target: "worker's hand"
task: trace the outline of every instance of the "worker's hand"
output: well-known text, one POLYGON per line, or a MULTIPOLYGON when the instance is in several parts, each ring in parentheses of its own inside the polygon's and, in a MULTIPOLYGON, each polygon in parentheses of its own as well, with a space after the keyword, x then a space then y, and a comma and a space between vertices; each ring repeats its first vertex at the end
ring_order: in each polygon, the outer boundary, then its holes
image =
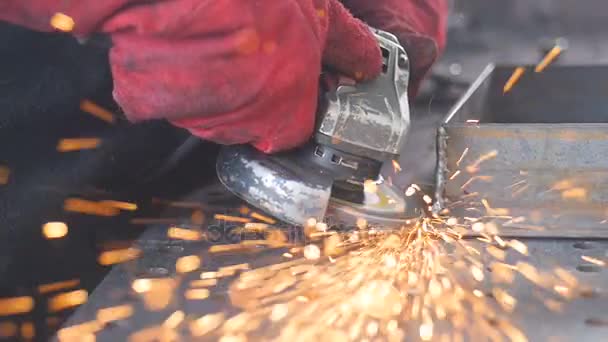
MULTIPOLYGON (((51 18, 58 11, 74 19, 73 34, 82 35, 99 32, 111 34, 113 45, 109 53, 114 82, 114 97, 132 121, 163 118, 203 138, 223 144, 250 143, 265 153, 294 147, 306 141, 312 135, 318 96, 318 85, 322 62, 351 77, 361 79, 373 77, 381 71, 381 55, 375 39, 366 25, 356 19, 336 0, 272 0, 262 1, 240 0, 207 1, 195 0, 86 0, 72 1, 50 0, 5 0, 0 3, 0 18, 49 31, 51 18)), ((55 19, 59 27, 66 28, 65 17, 55 19)))
MULTIPOLYGON (((322 62, 350 77, 361 79, 374 77, 381 70, 381 58, 375 39, 362 22, 354 19, 337 0, 232 0, 212 1, 190 0, 83 0, 75 1, 53 0, 2 0, 0 4, 0 18, 41 30, 51 30, 51 22, 63 29, 72 29, 69 20, 56 14, 62 12, 74 20, 73 33, 83 36, 96 32, 110 33, 114 44, 109 54, 114 80, 114 97, 132 121, 164 118, 206 139, 225 144, 251 143, 264 152, 272 152, 297 146, 309 138, 313 129, 317 102, 318 82, 322 62)), ((434 60, 443 42, 443 31, 445 24, 445 0, 342 0, 353 12, 372 26, 397 34, 412 59, 414 84, 418 81, 434 60)))
POLYGON ((361 19, 371 26, 395 34, 405 49, 410 60, 411 73, 409 89, 411 95, 415 94, 418 87, 427 72, 441 53, 446 43, 446 30, 448 11, 447 0, 342 0, 342 2, 351 12, 356 17, 361 19))

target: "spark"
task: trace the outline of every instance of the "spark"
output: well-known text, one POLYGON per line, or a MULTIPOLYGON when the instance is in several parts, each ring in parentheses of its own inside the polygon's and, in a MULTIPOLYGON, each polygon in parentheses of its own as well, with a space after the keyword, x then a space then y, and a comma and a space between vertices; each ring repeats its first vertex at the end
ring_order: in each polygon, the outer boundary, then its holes
POLYGON ((185 316, 184 312, 180 310, 173 312, 163 323, 162 326, 167 328, 170 329, 174 329, 178 327, 184 320, 185 316))
POLYGON ((134 291, 138 293, 143 293, 149 291, 151 288, 151 280, 149 279, 141 278, 143 279, 138 279, 134 280, 131 286, 134 291))
POLYGON ((498 151, 497 150, 493 150, 489 152, 482 155, 474 162, 468 166, 467 166, 466 170, 470 173, 474 173, 478 171, 479 169, 480 164, 481 164, 486 161, 493 159, 498 155, 498 151))
POLYGON ((74 29, 75 25, 74 19, 67 15, 63 13, 57 12, 51 18, 50 23, 51 27, 63 32, 70 32, 74 29))
POLYGON ((107 206, 97 202, 82 199, 78 198, 69 198, 64 201, 64 210, 70 212, 75 212, 85 214, 108 217, 115 216, 119 214, 119 210, 115 208, 107 206))
POLYGON ((16 326, 18 325, 13 322, 6 321, 4 322, 0 322, 0 338, 7 338, 14 337, 16 336, 18 327, 16 326))
POLYGON ((277 221, 269 217, 263 215, 259 213, 253 212, 250 216, 255 219, 262 221, 269 224, 275 224, 276 222, 277 221))
POLYGON ((57 150, 60 152, 70 152, 83 150, 94 149, 100 145, 101 141, 99 138, 66 138, 60 140, 57 145, 57 150))
POLYGON ((471 123, 478 124, 479 122, 479 120, 477 119, 470 119, 466 120, 466 123, 471 123))
POLYGON ((46 294, 52 292, 63 290, 75 287, 79 285, 81 280, 77 279, 73 279, 69 280, 51 283, 39 285, 38 288, 38 292, 41 294, 46 294))
POLYGON ((561 196, 563 199, 568 200, 577 200, 582 201, 586 199, 587 197, 587 190, 584 188, 579 187, 575 187, 562 191, 561 196))
POLYGON ((425 323, 419 326, 419 332, 420 338, 424 341, 429 341, 432 339, 433 335, 433 324, 431 323, 425 323))
POLYGON ((483 272, 479 267, 475 266, 471 266, 471 273, 476 281, 480 282, 483 281, 484 277, 484 273, 483 272))
POLYGON ((251 222, 251 219, 242 217, 231 216, 227 215, 219 214, 215 214, 214 217, 217 220, 231 222, 235 222, 246 223, 251 222))
POLYGON ((517 67, 512 74, 505 84, 503 88, 503 94, 505 94, 509 92, 521 78, 525 72, 526 69, 523 67, 517 67))
POLYGON ((293 254, 286 252, 282 254, 283 257, 288 258, 293 258, 293 254))
POLYGON ((203 239, 203 234, 199 231, 188 229, 181 228, 177 227, 170 227, 167 232, 167 236, 172 239, 191 241, 199 241, 203 239))
POLYGON ((209 314, 202 316, 202 317, 191 322, 189 327, 191 335, 197 337, 203 336, 207 334, 220 327, 221 324, 225 321, 225 317, 223 313, 216 313, 214 314, 209 314))
POLYGON ((59 294, 49 298, 48 303, 48 307, 51 312, 55 312, 60 311, 77 306, 81 305, 86 302, 88 298, 88 294, 86 290, 76 290, 59 294))
POLYGON ((517 303, 517 300, 504 290, 499 288, 493 288, 492 293, 495 298, 505 311, 509 313, 513 311, 517 303))
POLYGON ((456 163, 456 166, 459 167, 461 163, 467 154, 468 154, 469 149, 468 147, 464 149, 463 152, 459 158, 456 163))
POLYGON ((195 255, 191 255, 189 256, 184 256, 177 259, 176 264, 176 271, 179 273, 186 273, 194 271, 200 268, 201 262, 201 258, 195 255))
POLYGON ((397 160, 392 160, 392 164, 394 171, 394 173, 397 173, 402 171, 402 169, 400 165, 397 160))
POLYGON ((120 249, 102 252, 99 256, 98 259, 99 264, 106 266, 121 263, 123 263, 127 261, 132 260, 140 256, 141 251, 135 248, 128 248, 124 249, 120 249))
POLYGON ((600 266, 606 266, 606 262, 602 260, 592 257, 583 255, 582 257, 581 255, 581 259, 590 263, 600 266))
POLYGON ((535 68, 535 73, 539 73, 543 71, 562 53, 562 49, 561 47, 556 45, 547 53, 541 61, 535 68))
POLYGON ((35 336, 35 328, 32 322, 23 322, 21 326, 21 337, 22 337, 26 340, 30 340, 34 338, 35 336))
POLYGON ((518 240, 514 239, 510 241, 509 241, 508 245, 515 250, 521 254, 527 256, 528 254, 528 250, 526 245, 522 242, 518 240))
POLYGON ((213 278, 209 278, 211 279, 207 279, 193 280, 190 284, 191 287, 211 287, 217 285, 217 279, 213 278))
POLYGON ((5 185, 8 183, 10 175, 10 170, 8 167, 0 165, 0 185, 5 185))
POLYGON ((97 320, 102 324, 106 324, 113 321, 122 320, 132 316, 134 310, 132 305, 125 304, 122 305, 101 309, 97 311, 97 320))
POLYGON ((461 171, 459 170, 455 171, 449 178, 449 180, 454 180, 457 176, 461 174, 461 171))
POLYGON ((99 331, 103 328, 102 324, 96 320, 92 320, 94 321, 90 321, 67 327, 58 330, 57 335, 60 341, 75 341, 73 340, 81 341, 81 338, 85 336, 89 336, 99 331))
POLYGON ((105 201, 100 201, 99 204, 106 206, 112 207, 120 210, 131 211, 136 211, 138 208, 137 204, 133 203, 111 200, 103 200, 105 201))
POLYGON ((190 289, 185 292, 185 298, 191 300, 202 300, 208 298, 210 294, 210 290, 203 288, 199 289, 190 289))
POLYGON ((5 316, 15 315, 27 313, 33 309, 34 305, 34 298, 27 296, 21 296, 23 297, 0 298, 0 317, 5 316))
POLYGON ((147 283, 141 284, 146 287, 143 292, 138 292, 142 298, 146 308, 151 311, 160 311, 165 309, 173 301, 174 293, 177 283, 175 279, 169 278, 156 278, 152 279, 147 279, 147 283))
POLYGON ((90 114, 106 122, 111 123, 115 123, 115 117, 113 113, 91 101, 86 99, 81 101, 80 105, 80 109, 85 112, 90 114))
POLYGON ((364 218, 357 218, 356 223, 357 228, 361 230, 363 230, 367 228, 368 227, 368 223, 366 219, 364 218))
POLYGON ((318 246, 310 244, 311 245, 307 245, 304 249, 304 257, 309 260, 315 260, 320 258, 321 252, 318 246))
POLYGON ((58 239, 66 236, 68 232, 68 227, 65 223, 61 222, 49 222, 44 224, 42 228, 42 233, 46 239, 58 239))
POLYGON ((200 274, 200 279, 214 279, 219 277, 220 276, 216 273, 218 272, 204 272, 200 274))
POLYGON ((270 320, 274 322, 277 322, 281 320, 287 316, 289 310, 287 304, 277 304, 273 306, 270 316, 270 320))

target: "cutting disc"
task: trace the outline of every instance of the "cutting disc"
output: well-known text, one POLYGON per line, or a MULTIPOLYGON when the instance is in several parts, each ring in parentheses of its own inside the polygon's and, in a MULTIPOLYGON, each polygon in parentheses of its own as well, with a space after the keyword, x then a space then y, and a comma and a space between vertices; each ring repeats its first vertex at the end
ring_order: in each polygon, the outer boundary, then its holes
POLYGON ((413 197, 405 197, 403 191, 385 182, 377 185, 375 191, 365 192, 362 203, 355 203, 345 200, 332 197, 329 203, 326 216, 327 222, 335 221, 346 224, 356 224, 357 219, 364 218, 368 223, 381 227, 394 228, 402 225, 408 220, 420 216, 420 209, 422 205, 418 199, 413 197))

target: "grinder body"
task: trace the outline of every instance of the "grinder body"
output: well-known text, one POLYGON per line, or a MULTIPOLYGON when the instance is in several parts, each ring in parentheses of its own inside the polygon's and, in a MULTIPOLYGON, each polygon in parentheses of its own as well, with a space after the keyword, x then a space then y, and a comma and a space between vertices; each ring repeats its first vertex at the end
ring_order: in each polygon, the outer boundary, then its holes
MULTIPOLYGON (((383 163, 397 158, 403 146, 410 124, 408 97, 409 65, 408 57, 394 35, 374 29, 383 57, 383 69, 381 74, 373 80, 359 83, 341 81, 335 89, 322 94, 317 115, 315 132, 309 143, 295 150, 271 155, 266 155, 248 146, 225 146, 218 157, 217 170, 219 178, 228 189, 254 206, 286 222, 300 225, 310 218, 323 219, 334 196, 342 208, 356 207, 365 211, 366 206, 380 205, 388 199, 367 198, 362 186, 366 180, 377 180, 383 163)), ((389 205, 392 211, 405 210, 395 191, 389 191, 393 206, 389 205)))

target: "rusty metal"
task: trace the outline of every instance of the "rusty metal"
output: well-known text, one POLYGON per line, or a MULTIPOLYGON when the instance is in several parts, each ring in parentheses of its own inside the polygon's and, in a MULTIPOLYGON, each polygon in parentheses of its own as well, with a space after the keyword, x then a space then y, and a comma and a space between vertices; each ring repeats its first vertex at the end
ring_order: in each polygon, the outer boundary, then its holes
POLYGON ((464 206, 454 207, 468 197, 474 197, 477 202, 485 198, 493 207, 507 209, 510 216, 527 218, 522 222, 509 222, 499 231, 503 235, 608 238, 608 226, 604 223, 608 216, 608 124, 608 98, 605 93, 608 88, 608 66, 552 66, 542 73, 536 73, 529 66, 519 82, 507 93, 503 94, 503 87, 515 67, 489 65, 445 118, 438 131, 437 208, 449 208, 465 216, 477 216, 469 209, 468 213, 464 206), (467 171, 467 166, 471 166, 479 156, 496 151, 496 156, 467 171), (463 173, 453 179, 448 178, 459 169, 463 173), (457 166, 465 148, 468 153, 457 166))

